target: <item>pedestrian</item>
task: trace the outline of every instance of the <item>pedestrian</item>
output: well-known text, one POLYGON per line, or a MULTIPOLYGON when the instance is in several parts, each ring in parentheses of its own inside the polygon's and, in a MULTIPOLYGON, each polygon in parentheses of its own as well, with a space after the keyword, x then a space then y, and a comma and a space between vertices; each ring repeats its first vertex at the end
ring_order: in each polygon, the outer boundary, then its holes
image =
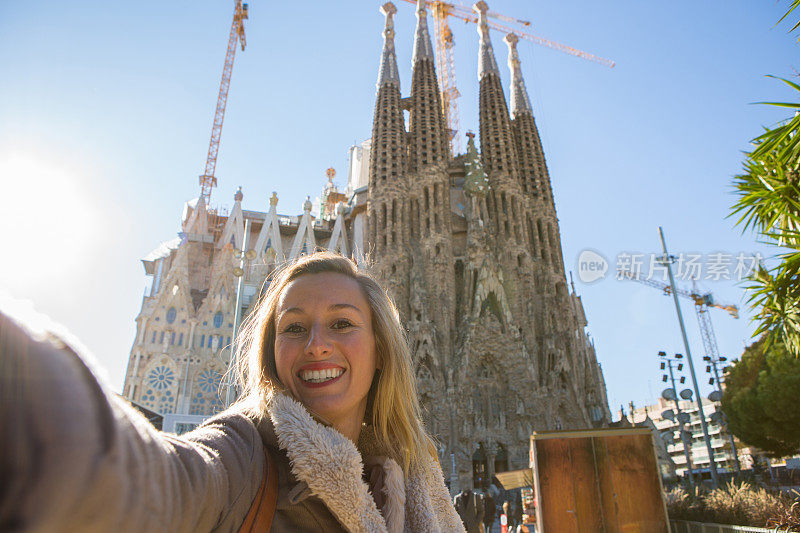
POLYGON ((508 501, 504 501, 502 505, 502 512, 500 520, 501 524, 501 533, 507 533, 509 529, 508 524, 509 526, 509 521, 510 515, 509 511, 510 509, 510 505, 508 501))
POLYGON ((520 491, 517 491, 515 497, 513 509, 513 518, 512 523, 517 526, 521 525, 523 521, 523 505, 520 491))
POLYGON ((483 520, 485 528, 486 533, 490 533, 495 519, 496 513, 496 504, 494 499, 488 490, 484 498, 484 515, 483 520))
POLYGON ((479 492, 466 489, 455 496, 454 501, 455 508, 460 518, 467 533, 482 533, 484 525, 483 521, 485 505, 483 495, 479 492))
POLYGON ((0 311, 0 531, 180 531, 339 532, 464 531, 443 481, 434 446, 421 421, 411 358, 395 306, 377 282, 348 259, 331 253, 314 253, 279 271, 244 326, 238 356, 241 397, 233 406, 182 437, 160 433, 123 400, 102 385, 72 345, 52 333, 39 332, 0 311))

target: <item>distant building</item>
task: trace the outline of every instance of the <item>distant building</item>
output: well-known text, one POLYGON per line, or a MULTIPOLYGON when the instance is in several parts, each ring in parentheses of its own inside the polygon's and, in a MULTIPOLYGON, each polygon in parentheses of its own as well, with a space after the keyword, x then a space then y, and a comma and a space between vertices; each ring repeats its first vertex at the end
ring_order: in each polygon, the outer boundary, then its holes
POLYGON ((245 316, 276 268, 321 248, 352 257, 382 280, 396 302, 408 332, 426 424, 441 444, 441 459, 452 490, 489 484, 494 472, 528 467, 529 435, 535 430, 601 427, 610 423, 604 379, 590 336, 581 299, 565 275, 559 226, 547 167, 515 46, 516 36, 507 36, 511 81, 509 109, 489 36, 485 3, 479 2, 480 153, 471 134, 466 154, 450 153, 450 132, 444 119, 424 1, 418 3, 410 95, 402 98, 394 44, 393 4, 382 6, 386 18, 371 140, 351 149, 347 188, 340 192, 330 176, 314 215, 310 199, 299 215, 279 214, 274 193, 266 211, 244 210, 240 190, 229 214, 212 210, 202 199, 189 202, 180 221, 180 237, 163 244, 142 261, 153 281, 139 314, 124 387, 125 396, 160 414, 180 432, 194 421, 165 415, 210 416, 222 408, 220 385, 228 364, 233 333, 240 250, 254 250, 245 265, 241 309, 245 316))
MULTIPOLYGON (((662 439, 672 460, 675 464, 677 476, 683 477, 688 469, 683 442, 680 435, 679 424, 675 417, 675 403, 660 398, 657 404, 632 409, 626 418, 635 424, 647 418, 651 419, 658 432, 658 437, 662 439), (664 417, 663 412, 672 411, 672 418, 664 417)), ((713 414, 720 409, 719 403, 703 398, 702 402, 715 463, 719 473, 729 473, 735 471, 734 458, 728 435, 713 414)), ((710 477, 710 460, 704 438, 698 409, 694 401, 680 400, 680 409, 690 417, 684 429, 690 433, 692 472, 706 477, 710 477)), ((749 455, 738 449, 741 465, 744 469, 750 460, 749 455)))

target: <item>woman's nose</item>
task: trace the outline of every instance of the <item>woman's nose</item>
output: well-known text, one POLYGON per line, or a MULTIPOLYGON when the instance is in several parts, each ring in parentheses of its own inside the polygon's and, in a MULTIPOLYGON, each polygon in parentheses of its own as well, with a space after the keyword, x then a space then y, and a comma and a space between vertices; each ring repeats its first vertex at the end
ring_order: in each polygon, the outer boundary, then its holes
POLYGON ((328 337, 327 332, 324 326, 320 324, 312 326, 305 350, 309 355, 316 357, 327 357, 332 351, 332 345, 328 337))

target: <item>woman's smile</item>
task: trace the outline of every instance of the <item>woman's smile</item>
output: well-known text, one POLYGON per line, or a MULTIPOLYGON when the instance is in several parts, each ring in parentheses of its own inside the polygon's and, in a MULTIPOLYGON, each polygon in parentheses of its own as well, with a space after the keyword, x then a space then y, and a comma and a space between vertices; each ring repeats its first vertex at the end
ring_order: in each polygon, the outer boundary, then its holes
POLYGON ((326 363, 313 363, 308 365, 304 365, 297 374, 299 378, 303 381, 306 386, 314 388, 322 387, 336 382, 345 372, 344 368, 326 363))

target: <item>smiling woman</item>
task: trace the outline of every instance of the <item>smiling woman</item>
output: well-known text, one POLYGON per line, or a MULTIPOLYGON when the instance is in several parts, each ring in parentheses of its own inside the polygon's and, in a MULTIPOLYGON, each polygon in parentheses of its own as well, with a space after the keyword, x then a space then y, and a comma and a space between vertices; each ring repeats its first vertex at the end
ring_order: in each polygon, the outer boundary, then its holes
MULTIPOLYGON (((347 258, 319 251, 286 266, 274 279, 243 328, 237 361, 242 395, 236 403, 195 430, 179 437, 161 434, 98 383, 74 351, 59 339, 35 337, 0 312, 0 346, 4 364, 0 377, 0 391, 20 390, 12 402, 0 401, 0 430, 8 453, 0 453, 0 471, 13 473, 0 482, 0 529, 40 530, 345 532, 464 531, 444 483, 435 448, 421 421, 410 353, 394 303, 376 281, 347 258), (64 479, 80 479, 65 491, 64 479)), ((169 392, 176 374, 157 360, 150 372, 153 402, 169 392)))

